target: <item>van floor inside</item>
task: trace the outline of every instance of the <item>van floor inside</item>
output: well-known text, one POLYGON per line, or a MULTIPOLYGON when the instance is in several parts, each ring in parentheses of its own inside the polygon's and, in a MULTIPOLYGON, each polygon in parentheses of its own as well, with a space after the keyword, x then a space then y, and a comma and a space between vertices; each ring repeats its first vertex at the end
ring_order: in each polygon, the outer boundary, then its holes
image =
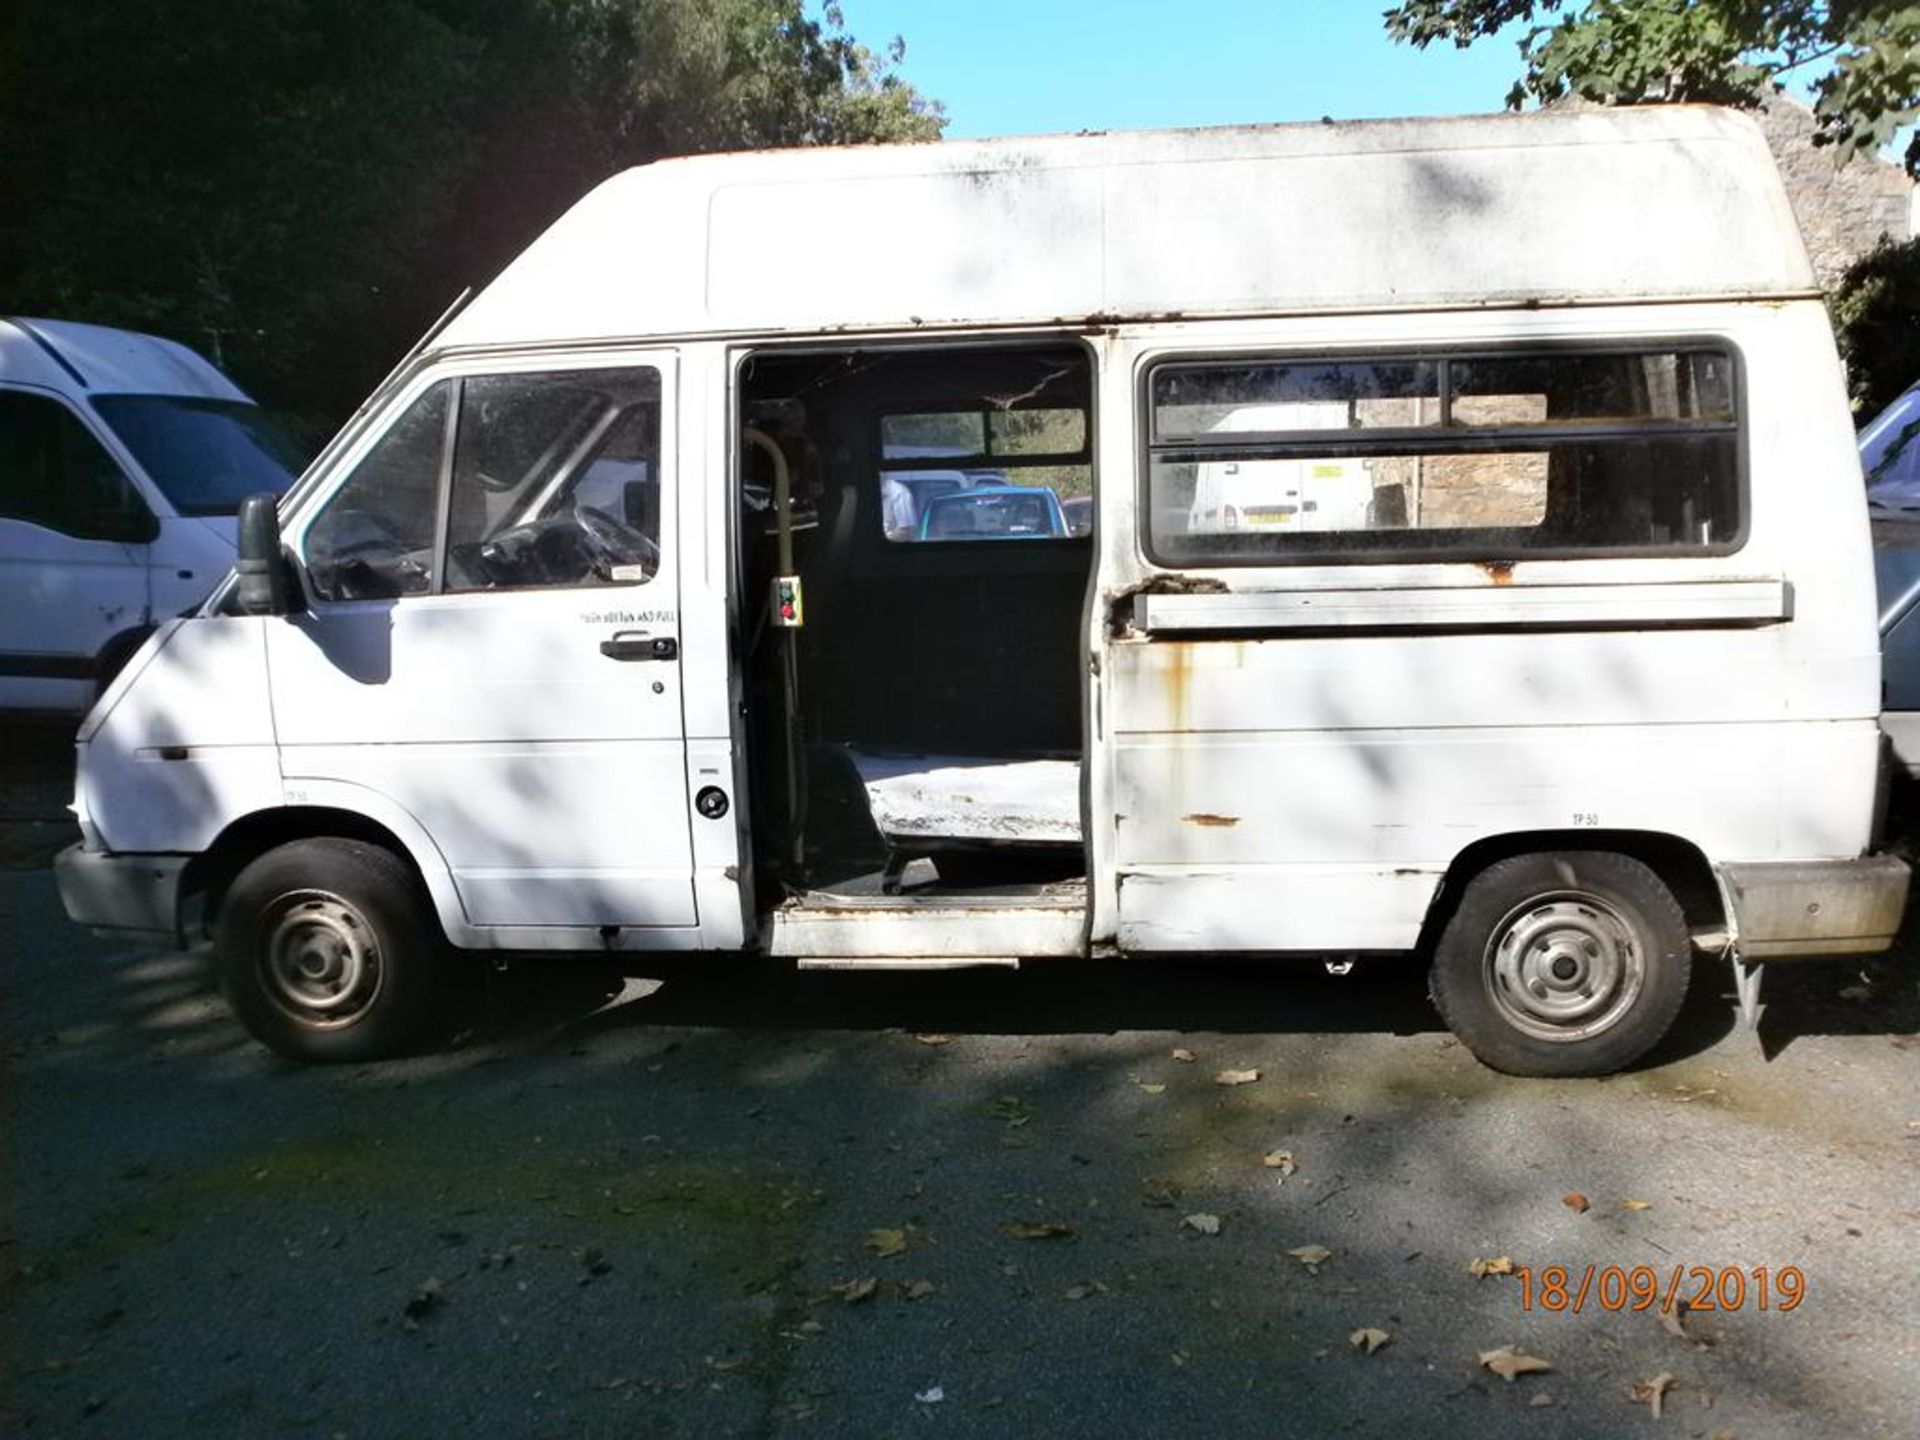
POLYGON ((897 892, 889 893, 887 872, 878 870, 833 881, 831 888, 812 888, 788 898, 780 909, 789 912, 857 909, 896 910, 1056 909, 1074 911, 1085 910, 1088 887, 1084 875, 1037 882, 958 886, 941 883, 933 862, 923 859, 911 862, 899 879, 897 892))

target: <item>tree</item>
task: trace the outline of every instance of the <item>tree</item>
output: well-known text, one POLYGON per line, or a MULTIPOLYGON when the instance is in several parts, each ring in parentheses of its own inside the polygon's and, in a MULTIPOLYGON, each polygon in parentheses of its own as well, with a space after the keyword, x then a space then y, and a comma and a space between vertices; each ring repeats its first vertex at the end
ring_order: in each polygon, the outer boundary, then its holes
POLYGON ((671 154, 717 149, 938 138, 943 116, 893 73, 900 51, 877 57, 847 34, 832 6, 815 21, 797 0, 150 0, 116 7, 91 0, 12 0, 0 13, 0 310, 156 330, 211 353, 262 399, 308 415, 317 428, 335 423, 465 284, 482 285, 575 198, 615 170, 671 154))
MULTIPOLYGON (((1421 47, 1445 39, 1462 48, 1512 25, 1533 22, 1518 42, 1524 70, 1506 100, 1516 110, 1529 98, 1545 102, 1571 95, 1605 103, 1698 101, 1752 106, 1790 75, 1815 72, 1816 143, 1837 145, 1844 156, 1878 151, 1920 116, 1920 4, 1883 0, 1403 0, 1385 16, 1392 38, 1421 47)), ((1915 135, 1904 152, 1908 172, 1920 176, 1920 135, 1915 135)))
POLYGON ((1857 416, 1863 421, 1875 415, 1920 377, 1920 244, 1909 243, 1885 246, 1851 265, 1831 303, 1836 337, 1848 368, 1850 389, 1857 416))

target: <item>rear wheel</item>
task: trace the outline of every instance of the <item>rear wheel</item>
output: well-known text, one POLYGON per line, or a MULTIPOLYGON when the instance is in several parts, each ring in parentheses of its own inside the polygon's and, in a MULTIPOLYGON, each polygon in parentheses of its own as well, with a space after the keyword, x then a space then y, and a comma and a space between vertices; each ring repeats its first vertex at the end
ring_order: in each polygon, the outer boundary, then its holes
POLYGON ((411 870, 391 852, 366 842, 335 838, 294 841, 263 854, 240 872, 225 896, 215 928, 215 947, 222 988, 248 1032, 283 1056, 304 1061, 345 1062, 387 1058, 420 1045, 446 1010, 452 959, 411 870))
POLYGON ((1668 887, 1643 863, 1615 852, 1543 852, 1496 862, 1470 881, 1436 948, 1429 991, 1449 1029, 1484 1063, 1505 1073, 1538 1077, 1610 1074, 1642 1056, 1668 1032, 1686 995, 1691 946, 1683 913, 1668 887))

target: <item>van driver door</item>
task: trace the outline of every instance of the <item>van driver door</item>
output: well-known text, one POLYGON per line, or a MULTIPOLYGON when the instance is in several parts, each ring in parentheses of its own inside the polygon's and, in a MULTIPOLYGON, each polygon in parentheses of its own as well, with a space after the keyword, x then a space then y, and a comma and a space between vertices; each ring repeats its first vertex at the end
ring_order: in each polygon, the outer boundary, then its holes
POLYGON ((674 357, 671 352, 630 352, 533 363, 471 362, 422 374, 344 466, 345 479, 290 519, 287 538, 301 561, 308 610, 268 629, 274 711, 289 803, 344 784, 371 793, 417 820, 444 856, 468 921, 505 946, 537 929, 587 926, 625 946, 685 946, 697 926, 681 682, 674 357))

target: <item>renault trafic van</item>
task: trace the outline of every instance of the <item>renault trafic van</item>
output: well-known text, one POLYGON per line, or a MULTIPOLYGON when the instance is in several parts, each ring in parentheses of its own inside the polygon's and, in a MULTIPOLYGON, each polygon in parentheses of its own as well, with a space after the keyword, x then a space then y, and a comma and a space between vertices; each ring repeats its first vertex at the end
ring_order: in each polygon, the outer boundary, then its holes
POLYGON ((284 492, 301 465, 298 446, 219 370, 189 348, 151 335, 63 321, 0 317, 0 710, 82 712, 153 627, 201 600, 232 569, 235 507, 248 492, 284 492))
POLYGON ((807 968, 931 967, 1237 953, 1344 968, 1358 955, 1423 966, 1442 1018, 1489 1065, 1521 1074, 1600 1074, 1642 1057, 1676 1017, 1696 956, 1728 964, 1751 1017, 1761 962, 1885 949, 1901 920, 1908 869, 1874 850, 1881 771, 1873 565, 1848 408, 1828 319, 1770 155, 1750 120, 1710 108, 1659 109, 1027 139, 674 159, 615 176, 581 201, 404 366, 284 499, 246 502, 237 574, 192 617, 166 623, 82 727, 75 808, 84 838, 58 866, 68 913, 87 924, 176 941, 211 935, 227 995, 256 1037, 303 1059, 362 1059, 415 1044, 442 1019, 447 980, 473 952, 747 951, 807 968), (999 489, 1092 497, 1091 528, 925 542, 887 518, 886 488, 917 470, 992 474, 999 489), (1201 490, 1231 464, 1240 513, 1295 505, 1299 523, 1219 524, 1201 490))

